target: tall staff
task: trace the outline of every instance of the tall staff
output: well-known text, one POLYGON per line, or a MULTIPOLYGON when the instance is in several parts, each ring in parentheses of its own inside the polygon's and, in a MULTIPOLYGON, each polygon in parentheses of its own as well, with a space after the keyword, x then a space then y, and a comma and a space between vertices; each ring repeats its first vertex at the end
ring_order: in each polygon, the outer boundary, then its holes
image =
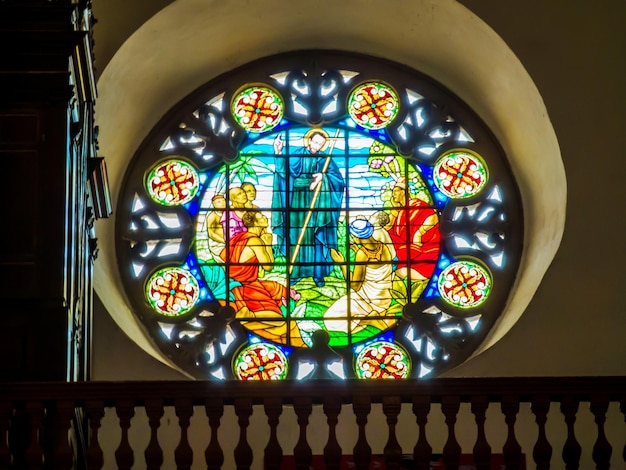
POLYGON ((331 161, 332 153, 341 129, 337 129, 335 136, 331 140, 327 156, 320 174, 320 179, 314 190, 313 196, 296 244, 291 260, 289 271, 289 275, 293 271, 295 260, 297 259, 303 239, 314 210, 322 185, 322 179, 328 168, 331 161))

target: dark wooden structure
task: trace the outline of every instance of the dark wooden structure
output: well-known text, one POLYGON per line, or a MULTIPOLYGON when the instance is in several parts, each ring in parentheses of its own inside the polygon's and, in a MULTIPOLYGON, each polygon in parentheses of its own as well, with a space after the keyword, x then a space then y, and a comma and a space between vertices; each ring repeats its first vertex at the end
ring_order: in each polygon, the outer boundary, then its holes
POLYGON ((96 217, 106 217, 110 211, 103 160, 97 157, 97 141, 93 121, 96 93, 92 54, 91 7, 88 1, 7 1, 0 2, 0 162, 3 170, 2 233, 0 248, 0 315, 2 322, 0 333, 0 380, 84 380, 89 378, 89 353, 92 294, 92 267, 96 249, 93 226, 96 217))
POLYGON ((433 459, 441 459, 446 469, 459 469, 462 454, 471 454, 477 469, 490 470, 493 454, 501 455, 505 469, 581 468, 620 469, 626 464, 626 423, 626 377, 537 378, 503 378, 352 381, 315 380, 303 382, 210 382, 200 381, 164 382, 12 383, 0 388, 0 469, 18 468, 97 469, 114 465, 121 469, 135 468, 145 460, 145 468, 192 468, 227 469, 256 469, 261 461, 267 469, 287 468, 286 462, 295 462, 296 469, 311 469, 314 435, 323 437, 323 469, 338 469, 343 455, 350 455, 358 470, 368 470, 373 459, 384 460, 385 468, 430 470, 433 459), (613 414, 620 413, 621 428, 607 439, 605 423, 609 406, 613 414), (87 434, 72 433, 73 440, 66 439, 74 420, 75 409, 85 416, 87 434), (593 419, 592 429, 584 429, 592 437, 583 442, 577 417, 591 413, 593 419), (373 415, 382 411, 386 425, 367 426, 373 415), (457 420, 469 406, 472 416, 462 429, 457 420), (315 406, 321 406, 326 423, 311 419, 315 406), (531 419, 537 425, 521 434, 518 416, 528 424, 531 419), (145 444, 138 446, 130 433, 136 427, 145 444), (440 413, 446 426, 431 430, 440 413), (399 423, 400 413, 411 414, 409 422, 399 423), (164 432, 173 425, 175 433, 164 438, 164 432), (494 444, 494 426, 502 444, 494 444), (546 433, 547 424, 560 433, 546 433), (375 447, 383 450, 381 456, 373 456, 375 447), (530 406, 532 418, 522 412, 530 406), (445 442, 435 448, 435 441, 445 442), (492 432, 485 433, 486 423, 492 432), (262 419, 251 419, 261 413, 262 419))

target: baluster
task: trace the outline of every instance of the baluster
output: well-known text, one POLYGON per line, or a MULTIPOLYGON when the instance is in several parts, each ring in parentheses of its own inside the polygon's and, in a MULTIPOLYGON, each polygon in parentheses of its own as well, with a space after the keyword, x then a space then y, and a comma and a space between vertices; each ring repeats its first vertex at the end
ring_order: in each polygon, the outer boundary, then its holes
POLYGON ((8 438, 11 419, 13 412, 13 406, 12 402, 6 401, 2 401, 0 404, 0 470, 8 470, 11 463, 11 451, 8 445, 8 438))
POLYGON ((298 396, 294 398, 294 410, 296 414, 298 424, 300 429, 298 442, 294 448, 294 454, 297 470, 308 470, 310 467, 312 459, 312 450, 308 443, 306 434, 310 415, 312 411, 311 397, 298 396))
POLYGON ((33 469, 42 468, 43 464, 43 455, 44 455, 40 440, 41 434, 44 411, 44 406, 42 402, 38 401, 34 401, 26 403, 26 411, 28 415, 30 424, 30 444, 26 451, 25 459, 28 467, 33 469))
POLYGON ((461 453, 461 448, 456 439, 455 430, 456 417, 460 407, 460 398, 457 396, 444 396, 442 399, 442 411, 445 417, 445 421, 448 428, 448 438, 443 449, 443 459, 447 470, 457 470, 459 466, 461 453))
POLYGON ((415 468, 417 470, 430 470, 430 464, 432 457, 432 446, 428 443, 426 435, 426 426, 431 405, 429 396, 418 395, 413 397, 413 413, 415 414, 419 432, 419 436, 413 451, 415 468))
POLYGON ((101 425, 101 421, 104 415, 104 401, 87 401, 85 407, 89 423, 90 431, 88 448, 85 455, 88 469, 91 470, 97 470, 101 469, 104 463, 103 456, 103 452, 99 444, 98 436, 101 425))
POLYGON ((608 441, 605 434, 604 424, 606 420, 606 413, 608 409, 609 400, 608 396, 601 395, 591 397, 590 409, 594 416, 598 431, 596 442, 593 447, 592 456, 598 470, 608 470, 610 467, 610 462, 612 451, 612 447, 608 441))
POLYGON ((338 470, 341 460, 342 450, 337 440, 336 432, 336 428, 338 421, 338 416, 341 411, 341 402, 338 396, 328 395, 324 401, 323 410, 327 417, 328 429, 329 429, 328 440, 324 450, 324 459, 327 470, 338 470))
POLYGON ((358 438, 353 450, 355 466, 357 470, 368 470, 370 466, 371 456, 371 448, 367 441, 365 429, 367 424, 369 414, 371 410, 371 406, 370 397, 358 395, 353 397, 353 410, 355 414, 358 428, 358 438))
POLYGON ((247 440, 247 428, 249 424, 249 418, 251 415, 253 410, 252 405, 252 400, 247 398, 239 398, 234 401, 235 412, 238 417, 238 422, 240 430, 240 438, 234 452, 236 465, 237 470, 248 470, 253 460, 253 452, 247 440))
POLYGON ((156 470, 160 469, 163 463, 163 452, 158 441, 158 430, 160 426, 161 419, 164 413, 164 405, 162 399, 148 399, 145 403, 146 414, 148 415, 151 436, 149 443, 144 452, 145 459, 147 470, 156 470))
POLYGON ((8 442, 11 453, 12 462, 11 463, 11 468, 25 468, 26 466, 25 453, 28 446, 28 441, 30 437, 29 432, 29 428, 28 417, 24 407, 24 403, 16 402, 13 414, 11 418, 8 442))
POLYGON ((477 436, 473 451, 474 462, 477 470, 489 470, 491 458, 491 448, 487 441, 485 431, 486 411, 489 405, 489 400, 487 396, 481 395, 479 396, 472 396, 471 401, 471 411, 474 415, 477 428, 477 436))
POLYGON ((533 457, 537 470, 549 470, 552 453, 552 447, 547 439, 545 429, 545 425, 547 421, 547 416, 550 406, 550 398, 544 395, 533 397, 532 401, 531 410, 535 415, 538 428, 538 434, 537 441, 533 449, 533 457))
POLYGON ((515 428, 516 416, 519 411, 519 397, 515 396, 502 396, 501 408, 505 418, 505 423, 507 424, 508 432, 507 439, 503 447, 503 456, 505 464, 507 470, 519 470, 521 463, 521 447, 516 438, 515 433, 515 428))
POLYGON ((220 470, 224 460, 224 455, 218 440, 218 432, 224 408, 222 399, 218 398, 208 398, 205 403, 205 408, 206 414, 209 420, 209 424, 211 431, 211 438, 205 452, 205 458, 207 465, 207 470, 220 470))
POLYGON ((69 443, 68 435, 72 422, 75 405, 73 401, 67 400, 56 401, 56 407, 52 409, 49 408, 46 417, 45 435, 47 439, 51 438, 50 442, 51 448, 51 460, 52 465, 48 467, 57 470, 70 470, 73 466, 74 455, 69 443))
POLYGON ((131 425, 131 420, 134 415, 134 402, 131 400, 118 400, 115 405, 116 410, 121 430, 121 440, 119 445, 115 452, 116 462, 119 470, 130 470, 134 463, 134 454, 128 439, 128 431, 131 425))
POLYGON ((388 440, 384 448, 384 456, 387 470, 398 470, 400 467, 400 463, 402 455, 402 450, 397 440, 396 433, 397 418, 400 412, 401 406, 401 398, 397 396, 383 396, 383 411, 387 419, 388 429, 388 440))
POLYGON ((561 411, 564 416, 567 427, 567 437, 563 448, 562 455, 563 460, 566 465, 566 470, 577 470, 579 467, 579 462, 581 454, 581 446, 577 441, 575 436, 574 425, 579 404, 578 400, 572 396, 565 396, 561 403, 561 411))
POLYGON ((278 397, 269 397, 264 400, 264 408, 270 429, 270 436, 265 449, 264 458, 264 466, 265 470, 280 470, 283 454, 282 450, 277 437, 277 429, 279 422, 279 418, 282 413, 282 399, 278 397))
POLYGON ((175 411, 179 421, 180 430, 181 434, 179 443, 175 451, 175 461, 179 470, 189 470, 193 462, 193 452, 188 440, 188 429, 190 425, 190 419, 193 414, 193 403, 191 399, 175 399, 175 411))

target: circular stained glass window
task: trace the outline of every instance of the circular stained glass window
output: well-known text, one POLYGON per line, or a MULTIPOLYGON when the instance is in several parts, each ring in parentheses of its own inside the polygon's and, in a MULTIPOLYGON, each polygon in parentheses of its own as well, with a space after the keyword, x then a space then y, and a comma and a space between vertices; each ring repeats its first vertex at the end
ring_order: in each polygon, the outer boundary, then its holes
POLYGON ((157 202, 164 205, 180 205, 191 201, 197 193, 199 186, 199 179, 198 174, 194 168, 189 164, 183 161, 176 159, 172 159, 155 165, 149 173, 146 179, 146 186, 148 194, 157 202))
POLYGON ((487 171, 485 166, 477 155, 468 151, 463 151, 455 150, 444 154, 438 161, 435 166, 433 175, 435 183, 440 191, 452 198, 463 198, 470 197, 478 193, 485 185, 487 181, 487 171))
POLYGON ((400 65, 378 59, 324 51, 305 51, 254 62, 206 84, 174 108, 148 137, 129 166, 117 211, 117 249, 121 277, 139 322, 143 322, 160 351, 185 372, 197 378, 223 380, 326 378, 417 378, 441 373, 469 357, 497 320, 515 280, 521 252, 523 229, 519 194, 501 147, 487 128, 465 104, 438 83, 400 65))
POLYGON ((395 90, 391 87, 382 83, 370 82, 361 85, 352 91, 349 99, 348 106, 349 113, 356 123, 368 129, 378 129, 386 127, 396 116, 399 110, 399 100, 395 90))
POLYGON ((358 378, 363 379, 403 379, 409 377, 410 373, 410 361, 408 355, 404 349, 397 344, 386 342, 375 342, 365 346, 359 353, 356 358, 356 373, 358 378))
POLYGON ((283 380, 287 375, 287 360, 285 356, 278 347, 267 343, 257 343, 244 348, 236 357, 234 367, 236 375, 239 380, 283 380))
POLYGON ((189 271, 176 268, 166 268, 158 271, 152 275, 149 279, 146 291, 146 297, 155 311, 161 315, 172 316, 180 316, 192 309, 199 297, 199 286, 197 280, 189 271))
POLYGON ((486 301, 491 290, 491 277, 485 268, 476 263, 468 261, 461 261, 452 264, 445 268, 439 277, 438 287, 443 299, 451 304, 461 308, 471 308, 479 306, 486 301))
POLYGON ((261 133, 270 130, 279 124, 280 120, 283 115, 283 103, 282 99, 278 93, 266 86, 254 86, 246 88, 236 95, 232 103, 232 115, 240 126, 250 132, 261 133))

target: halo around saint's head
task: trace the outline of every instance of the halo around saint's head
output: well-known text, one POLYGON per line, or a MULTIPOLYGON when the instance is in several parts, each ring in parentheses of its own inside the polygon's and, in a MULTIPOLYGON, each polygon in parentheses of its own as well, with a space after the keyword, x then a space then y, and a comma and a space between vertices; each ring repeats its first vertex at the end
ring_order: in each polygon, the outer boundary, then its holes
POLYGON ((313 128, 306 132, 303 138, 304 147, 308 149, 311 138, 315 135, 320 135, 325 138, 325 142, 320 149, 320 151, 325 151, 328 146, 330 142, 330 137, 328 133, 324 130, 320 128, 313 128))

